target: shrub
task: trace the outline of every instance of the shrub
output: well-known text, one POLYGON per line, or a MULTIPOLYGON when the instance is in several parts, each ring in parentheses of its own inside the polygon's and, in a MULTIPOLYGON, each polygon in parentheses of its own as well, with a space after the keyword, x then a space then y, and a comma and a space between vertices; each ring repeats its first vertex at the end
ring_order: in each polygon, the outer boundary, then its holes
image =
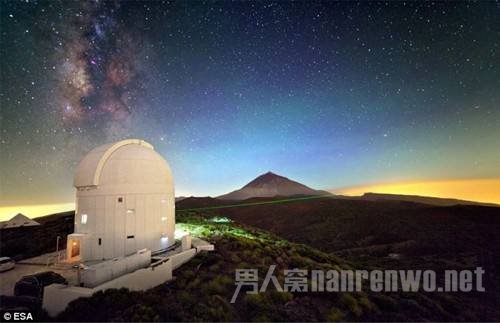
POLYGON ((159 322, 160 318, 159 314, 151 307, 146 305, 138 304, 127 309, 125 313, 123 318, 127 321, 142 322, 159 322))
POLYGON ((345 319, 344 313, 339 309, 335 307, 332 307, 327 313, 325 317, 325 321, 335 322, 344 321, 345 319))
POLYGON ((360 317, 363 313, 362 309, 355 298, 350 294, 343 294, 340 298, 340 302, 349 309, 350 313, 351 311, 355 317, 360 317))
POLYGON ((220 267, 221 267, 219 263, 215 263, 217 264, 212 264, 214 265, 210 266, 209 270, 212 272, 217 273, 220 271, 220 267))
POLYGON ((200 285, 201 281, 199 277, 196 277, 196 278, 189 283, 188 282, 187 289, 194 289, 198 287, 200 285))
POLYGON ((363 296, 359 299, 359 303, 364 310, 365 308, 365 312, 372 312, 378 310, 377 306, 368 299, 368 297, 364 296, 363 296))
POLYGON ((266 294, 258 293, 256 294, 246 294, 244 298, 244 302, 247 307, 252 311, 256 311, 258 312, 262 310, 266 310, 269 309, 269 305, 264 295, 266 294))
POLYGON ((293 294, 289 292, 279 292, 275 290, 271 290, 273 291, 268 291, 267 293, 273 302, 278 304, 280 303, 284 304, 290 301, 294 298, 293 294))
POLYGON ((203 285, 202 289, 205 294, 217 294, 221 295, 225 294, 230 286, 234 286, 234 281, 230 277, 223 275, 221 276, 217 276, 213 279, 207 282, 203 285))
POLYGON ((241 261, 240 257, 235 253, 232 253, 230 257, 231 262, 236 263, 234 264, 239 264, 241 261))
POLYGON ((187 290, 181 290, 176 293, 179 301, 180 302, 185 306, 193 305, 197 302, 193 297, 191 293, 186 291, 187 290))
POLYGON ((375 302, 382 311, 393 311, 397 310, 397 302, 392 298, 382 294, 378 294, 374 295, 374 300, 375 302))

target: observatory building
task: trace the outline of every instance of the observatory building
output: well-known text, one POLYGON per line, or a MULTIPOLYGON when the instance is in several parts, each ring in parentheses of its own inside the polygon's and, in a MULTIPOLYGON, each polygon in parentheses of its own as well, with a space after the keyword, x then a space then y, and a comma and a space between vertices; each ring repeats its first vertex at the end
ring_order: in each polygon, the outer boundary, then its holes
POLYGON ((152 145, 142 140, 129 139, 97 147, 88 153, 79 164, 74 176, 74 185, 76 192, 75 232, 67 236, 67 260, 74 261, 104 260, 131 255, 142 249, 148 249, 154 252, 163 250, 174 244, 175 218, 175 203, 173 179, 169 165, 154 149, 152 145))

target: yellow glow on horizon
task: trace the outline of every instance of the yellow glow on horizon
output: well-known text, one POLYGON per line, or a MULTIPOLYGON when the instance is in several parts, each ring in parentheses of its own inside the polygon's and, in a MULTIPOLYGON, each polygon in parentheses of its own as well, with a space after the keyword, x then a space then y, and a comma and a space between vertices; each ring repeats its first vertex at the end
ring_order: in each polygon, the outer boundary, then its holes
POLYGON ((14 216, 19 213, 21 213, 30 218, 33 218, 71 210, 75 209, 75 203, 61 203, 59 204, 51 204, 31 205, 9 206, 4 207, 0 207, 0 221, 6 221, 14 216))
POLYGON ((449 198, 488 203, 495 203, 500 204, 500 178, 498 179, 467 179, 445 180, 415 181, 375 184, 363 186, 350 187, 331 190, 332 193, 352 196, 361 195, 367 192, 378 193, 426 196, 432 197, 449 198))
MULTIPOLYGON (((397 194, 459 199, 487 203, 493 203, 500 204, 500 178, 495 179, 466 179, 444 180, 414 181, 409 181, 390 183, 383 183, 360 186, 342 188, 330 190, 331 193, 351 196, 358 196, 368 192, 377 193, 397 194)), ((28 217, 33 218, 76 209, 74 203, 59 203, 57 204, 25 205, 0 207, 0 221, 7 221, 18 213, 22 213, 28 217)))

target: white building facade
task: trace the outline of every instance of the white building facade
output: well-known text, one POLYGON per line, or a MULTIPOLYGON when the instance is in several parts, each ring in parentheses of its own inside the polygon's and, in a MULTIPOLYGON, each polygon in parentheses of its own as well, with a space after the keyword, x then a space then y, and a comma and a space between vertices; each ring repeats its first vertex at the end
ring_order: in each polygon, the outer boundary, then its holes
POLYGON ((154 150, 153 146, 142 140, 130 139, 97 147, 88 153, 79 164, 74 177, 74 185, 77 190, 76 197, 75 231, 67 237, 67 260, 74 261, 104 260, 134 254, 139 250, 148 249, 154 252, 165 249, 174 244, 175 218, 175 198, 172 174, 168 163, 154 150))

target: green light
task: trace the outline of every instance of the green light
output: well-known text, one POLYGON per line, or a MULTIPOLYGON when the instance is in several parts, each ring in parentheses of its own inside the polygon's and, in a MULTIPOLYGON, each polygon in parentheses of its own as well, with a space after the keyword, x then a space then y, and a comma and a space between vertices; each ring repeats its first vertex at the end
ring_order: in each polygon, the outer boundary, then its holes
POLYGON ((210 222, 221 223, 231 223, 232 221, 232 220, 226 217, 222 217, 216 216, 214 217, 209 220, 210 222))
POLYGON ((185 234, 188 233, 193 237, 206 238, 219 235, 226 235, 228 234, 237 237, 241 237, 253 240, 262 240, 262 237, 253 234, 239 227, 232 225, 230 219, 223 217, 215 217, 210 219, 190 218, 184 218, 183 221, 176 224, 176 232, 185 234))

